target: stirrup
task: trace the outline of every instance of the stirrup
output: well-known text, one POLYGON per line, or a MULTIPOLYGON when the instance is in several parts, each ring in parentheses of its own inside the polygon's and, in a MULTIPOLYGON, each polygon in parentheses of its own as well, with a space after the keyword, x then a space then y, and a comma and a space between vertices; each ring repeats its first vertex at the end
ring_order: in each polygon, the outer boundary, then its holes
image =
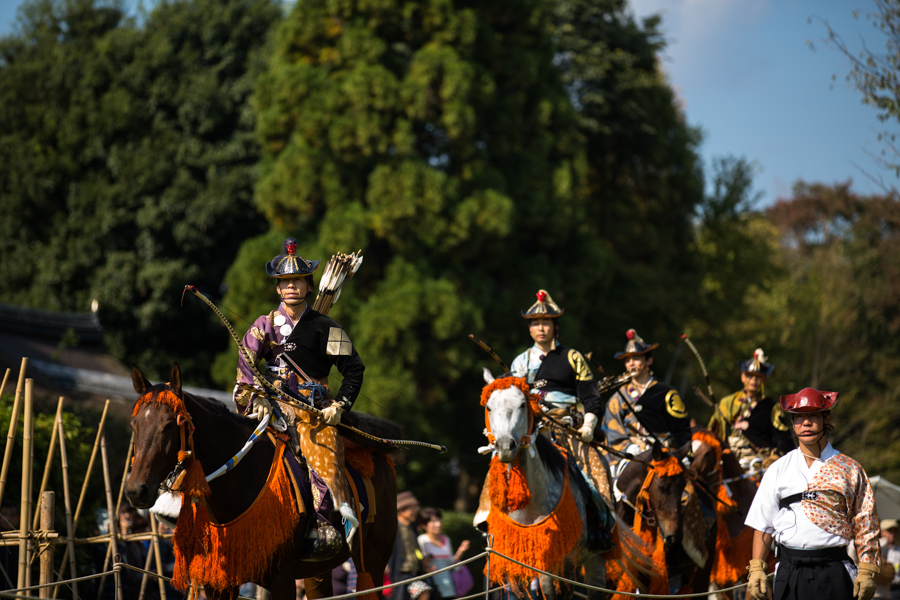
POLYGON ((314 562, 329 560, 338 554, 342 548, 343 540, 337 530, 327 522, 319 521, 316 527, 303 542, 302 558, 307 561, 314 562))
POLYGON ((359 522, 353 510, 348 504, 345 503, 340 506, 339 511, 343 519, 345 533, 345 537, 348 547, 352 547, 352 543, 355 534, 359 526, 359 522))

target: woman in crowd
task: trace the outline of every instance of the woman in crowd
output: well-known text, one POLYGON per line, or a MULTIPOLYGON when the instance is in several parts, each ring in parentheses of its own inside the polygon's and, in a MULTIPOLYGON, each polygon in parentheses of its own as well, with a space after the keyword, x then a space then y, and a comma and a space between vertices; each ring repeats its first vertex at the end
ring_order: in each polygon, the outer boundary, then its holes
MULTIPOLYGON (((442 514, 439 508, 425 508, 420 511, 419 516, 420 528, 425 532, 418 536, 418 543, 421 553, 425 558, 426 572, 435 571, 449 566, 459 561, 470 545, 468 540, 464 540, 460 545, 459 549, 454 553, 450 540, 442 531, 442 514)), ((449 600, 458 597, 450 570, 433 576, 432 579, 436 594, 432 592, 432 597, 437 595, 444 600, 449 600)))

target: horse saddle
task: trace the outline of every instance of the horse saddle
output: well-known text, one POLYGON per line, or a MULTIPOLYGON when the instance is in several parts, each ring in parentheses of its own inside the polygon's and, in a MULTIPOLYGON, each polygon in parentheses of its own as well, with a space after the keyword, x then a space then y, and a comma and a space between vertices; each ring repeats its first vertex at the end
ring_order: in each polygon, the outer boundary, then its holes
MULTIPOLYGON (((315 513, 316 521, 310 520, 305 536, 308 542, 304 550, 304 559, 310 561, 320 561, 329 559, 339 552, 345 540, 345 529, 341 524, 341 515, 336 509, 335 502, 326 482, 300 458, 290 453, 285 453, 284 458, 294 492, 294 496, 298 511, 302 514, 315 513)), ((360 473, 349 464, 345 462, 345 474, 356 505, 354 509, 360 523, 371 523, 375 517, 374 488, 370 479, 363 478, 360 473)))

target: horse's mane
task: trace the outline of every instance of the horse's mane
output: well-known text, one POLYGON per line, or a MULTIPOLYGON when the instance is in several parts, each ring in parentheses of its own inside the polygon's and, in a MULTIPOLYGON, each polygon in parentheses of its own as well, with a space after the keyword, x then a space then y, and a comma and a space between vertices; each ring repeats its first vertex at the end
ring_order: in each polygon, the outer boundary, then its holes
MULTIPOLYGON (((537 447, 537 451, 545 468, 553 475, 562 480, 565 476, 565 471, 568 467, 566 459, 555 445, 544 435, 537 435, 535 444, 537 447)), ((519 449, 520 452, 527 451, 526 449, 519 449)))
MULTIPOLYGON (((233 412, 222 402, 213 398, 194 395, 182 390, 184 399, 197 404, 200 408, 216 417, 229 419, 240 425, 252 425, 255 420, 233 412)), ((165 383, 158 383, 148 388, 134 404, 133 414, 137 414, 138 407, 151 402, 158 405, 164 403, 177 412, 178 407, 172 405, 172 401, 165 396, 160 396, 164 391, 175 396, 170 386, 165 383)))

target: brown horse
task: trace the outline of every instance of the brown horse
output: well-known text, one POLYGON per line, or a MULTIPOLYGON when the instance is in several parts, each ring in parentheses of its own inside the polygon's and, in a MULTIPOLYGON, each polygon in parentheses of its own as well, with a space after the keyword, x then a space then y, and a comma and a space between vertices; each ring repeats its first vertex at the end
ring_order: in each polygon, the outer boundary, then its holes
MULTIPOLYGON (((676 451, 664 451, 656 442, 652 449, 640 454, 627 464, 619 475, 616 486, 625 496, 617 505, 617 516, 626 523, 639 523, 638 529, 644 529, 645 536, 659 539, 665 558, 655 558, 659 562, 664 561, 668 578, 681 577, 681 585, 676 587, 681 593, 705 591, 709 585, 712 552, 715 546, 715 535, 708 535, 698 499, 698 492, 679 464, 681 459, 687 452, 687 446, 676 451)), ((668 593, 668 588, 654 590, 651 586, 651 593, 668 593)))
MULTIPOLYGON (((181 446, 181 425, 183 421, 166 402, 147 401, 167 393, 181 398, 193 428, 194 457, 211 472, 231 459, 250 437, 258 421, 233 414, 219 401, 193 396, 182 389, 180 369, 175 364, 168 383, 152 385, 135 366, 132 371, 134 387, 141 396, 136 404, 140 409, 130 423, 135 435, 133 465, 124 490, 129 502, 140 509, 153 506, 162 483, 175 468, 181 446)), ((269 562, 265 574, 253 582, 269 590, 274 600, 293 600, 295 596, 295 579, 306 578, 309 598, 319 598, 331 595, 331 570, 352 557, 361 574, 360 545, 362 549, 365 572, 375 575, 376 587, 380 584, 382 574, 393 550, 397 529, 396 506, 396 482, 392 467, 384 456, 374 452, 375 473, 371 480, 376 494, 369 504, 377 507, 374 522, 362 525, 362 544, 354 544, 353 552, 344 544, 340 553, 330 560, 318 562, 302 561, 301 552, 309 527, 314 525, 315 514, 303 514, 288 541, 269 562)), ((208 483, 210 494, 206 499, 210 515, 217 523, 230 523, 246 512, 254 504, 265 484, 276 454, 276 446, 264 435, 234 469, 208 483)), ((211 600, 232 600, 238 597, 238 587, 214 590, 207 586, 206 593, 211 600)), ((257 549, 248 546, 242 553, 249 555, 257 549)), ((366 427, 357 420, 357 426, 366 427)))
POLYGON ((712 588, 719 589, 732 586, 745 578, 747 564, 751 556, 752 532, 743 524, 757 489, 756 483, 746 475, 735 455, 724 447, 723 443, 710 431, 702 429, 695 433, 695 446, 692 467, 711 493, 702 495, 701 500, 707 508, 718 513, 717 540, 712 575, 712 588), (731 505, 730 510, 724 503, 731 505), (712 497, 714 493, 719 500, 712 497))

